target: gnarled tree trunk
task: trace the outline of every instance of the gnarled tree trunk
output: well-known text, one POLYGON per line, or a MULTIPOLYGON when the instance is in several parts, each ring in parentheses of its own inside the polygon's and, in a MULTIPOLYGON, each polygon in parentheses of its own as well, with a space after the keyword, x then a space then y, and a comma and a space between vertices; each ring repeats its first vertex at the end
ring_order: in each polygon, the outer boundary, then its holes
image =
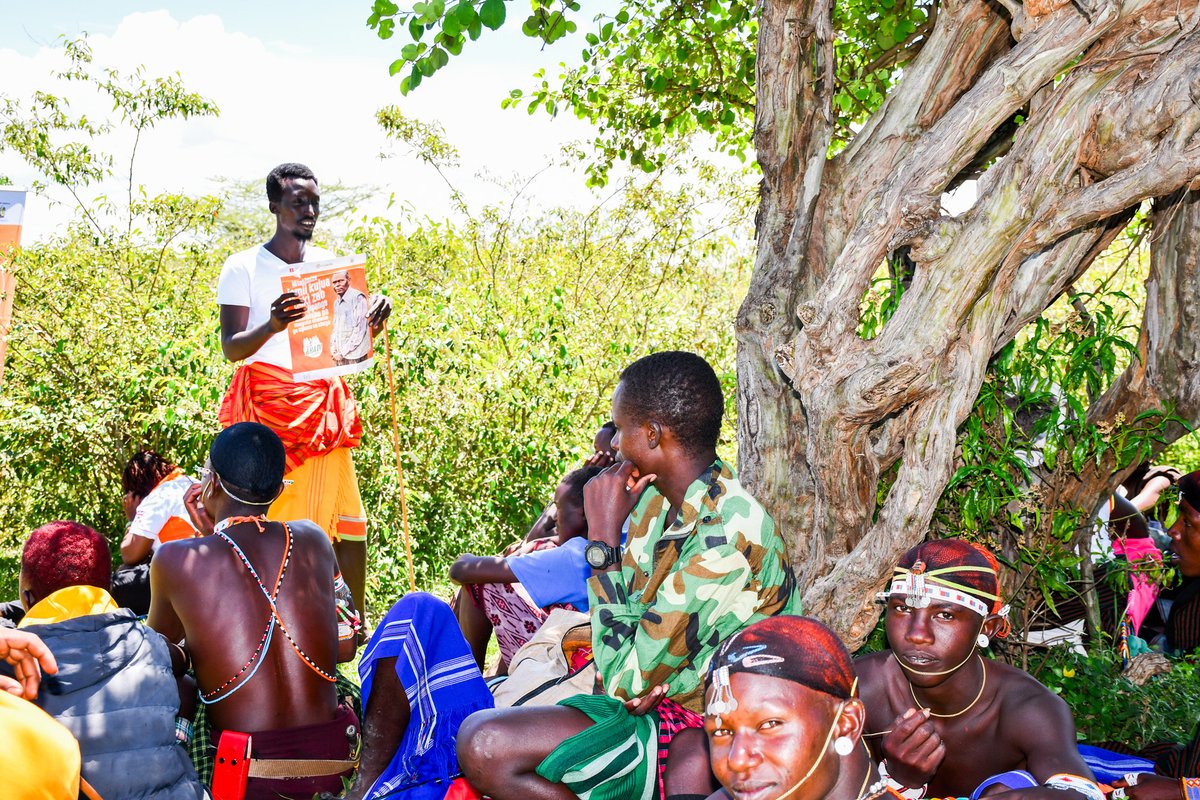
MULTIPOLYGON (((1171 0, 945 1, 927 40, 890 97, 845 150, 830 159, 833 83, 832 0, 764 0, 758 47, 756 146, 763 172, 755 276, 738 318, 739 431, 741 476, 777 519, 789 541, 809 612, 822 618, 854 646, 866 636, 877 615, 870 600, 904 550, 921 540, 953 471, 957 428, 973 407, 990 358, 1089 268, 1143 200, 1177 194, 1200 174, 1200 7, 1171 0), (916 264, 912 282, 887 326, 871 341, 858 337, 859 304, 877 268, 901 246, 916 264), (941 209, 942 192, 997 151, 997 140, 1008 150, 981 176, 976 205, 953 219, 941 209), (879 504, 880 476, 894 467, 895 479, 879 504), (1027 117, 1010 139, 1003 130, 1019 112, 1027 117)), ((1200 394, 1189 371, 1200 343, 1200 312, 1193 308, 1197 281, 1195 196, 1177 196, 1153 220, 1170 232, 1157 239, 1141 346, 1143 358, 1093 409, 1097 417, 1165 405, 1190 422, 1200 421, 1200 394)), ((1112 464, 1078 480, 1081 500, 1115 482, 1112 464)))

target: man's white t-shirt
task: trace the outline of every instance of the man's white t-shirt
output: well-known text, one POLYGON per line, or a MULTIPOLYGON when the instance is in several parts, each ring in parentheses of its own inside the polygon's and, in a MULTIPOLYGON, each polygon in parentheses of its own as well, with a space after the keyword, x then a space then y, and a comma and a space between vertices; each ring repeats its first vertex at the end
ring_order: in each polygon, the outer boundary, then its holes
POLYGON ((129 528, 130 533, 152 540, 154 550, 163 542, 197 535, 184 503, 184 495, 196 481, 184 474, 173 479, 160 483, 139 504, 133 520, 129 528))
MULTIPOLYGON (((261 245, 232 255, 225 261, 218 281, 217 292, 217 304, 249 307, 247 330, 253 329, 269 321, 271 305, 282 292, 282 277, 292 265, 285 263, 261 245)), ((245 359, 244 363, 265 362, 292 370, 292 360, 286 331, 281 331, 268 339, 256 353, 245 359)), ((305 262, 335 259, 335 253, 309 245, 305 251, 305 262)))

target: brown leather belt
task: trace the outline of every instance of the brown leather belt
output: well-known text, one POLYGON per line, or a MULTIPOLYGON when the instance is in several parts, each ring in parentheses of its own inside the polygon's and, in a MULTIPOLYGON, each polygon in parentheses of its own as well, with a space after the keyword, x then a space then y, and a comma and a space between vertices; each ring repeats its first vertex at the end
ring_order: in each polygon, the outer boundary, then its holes
POLYGON ((282 759, 281 759, 250 759, 247 777, 270 779, 293 779, 337 775, 356 768, 359 762, 353 760, 282 759))

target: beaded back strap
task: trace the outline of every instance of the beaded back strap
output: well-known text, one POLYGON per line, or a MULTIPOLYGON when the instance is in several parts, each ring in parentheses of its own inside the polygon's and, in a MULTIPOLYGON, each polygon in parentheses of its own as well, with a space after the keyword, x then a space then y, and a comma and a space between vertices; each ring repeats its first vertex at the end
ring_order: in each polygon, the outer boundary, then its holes
POLYGON ((279 593, 280 582, 290 560, 293 539, 290 531, 290 527, 287 523, 283 523, 287 538, 287 545, 283 564, 273 592, 268 592, 249 560, 237 544, 223 533, 219 533, 232 547, 255 580, 271 608, 272 620, 277 624, 294 651, 308 667, 323 679, 331 683, 336 681, 336 677, 322 669, 305 653, 288 630, 286 624, 279 612, 276 601, 279 593))
POLYGON ((262 591, 267 594, 267 598, 272 610, 259 643, 252 655, 236 674, 211 692, 201 692, 200 701, 206 704, 213 704, 229 697, 249 681, 261 665, 261 657, 269 648, 276 621, 274 598, 278 596, 283 576, 289 563, 292 546, 290 531, 285 527, 287 537, 284 555, 273 589, 268 593, 249 561, 236 543, 222 530, 214 530, 214 534, 228 543, 248 570, 262 591), (252 670, 241 682, 237 683, 248 670, 252 670), (226 692, 229 687, 236 683, 235 687, 226 692))

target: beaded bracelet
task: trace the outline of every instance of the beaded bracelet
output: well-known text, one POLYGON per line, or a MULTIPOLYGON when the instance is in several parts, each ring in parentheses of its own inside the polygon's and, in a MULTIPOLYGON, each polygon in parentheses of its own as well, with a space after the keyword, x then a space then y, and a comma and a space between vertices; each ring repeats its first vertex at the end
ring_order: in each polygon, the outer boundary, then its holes
MULTIPOLYGON (((1043 783, 1044 787, 1078 792, 1091 800, 1106 800, 1103 792, 1095 782, 1084 777, 1067 773, 1060 773, 1052 776, 1043 783)), ((1200 800, 1199 796, 1194 800, 1200 800)))
POLYGON ((1200 800, 1200 778, 1182 778, 1181 785, 1185 800, 1200 800))

